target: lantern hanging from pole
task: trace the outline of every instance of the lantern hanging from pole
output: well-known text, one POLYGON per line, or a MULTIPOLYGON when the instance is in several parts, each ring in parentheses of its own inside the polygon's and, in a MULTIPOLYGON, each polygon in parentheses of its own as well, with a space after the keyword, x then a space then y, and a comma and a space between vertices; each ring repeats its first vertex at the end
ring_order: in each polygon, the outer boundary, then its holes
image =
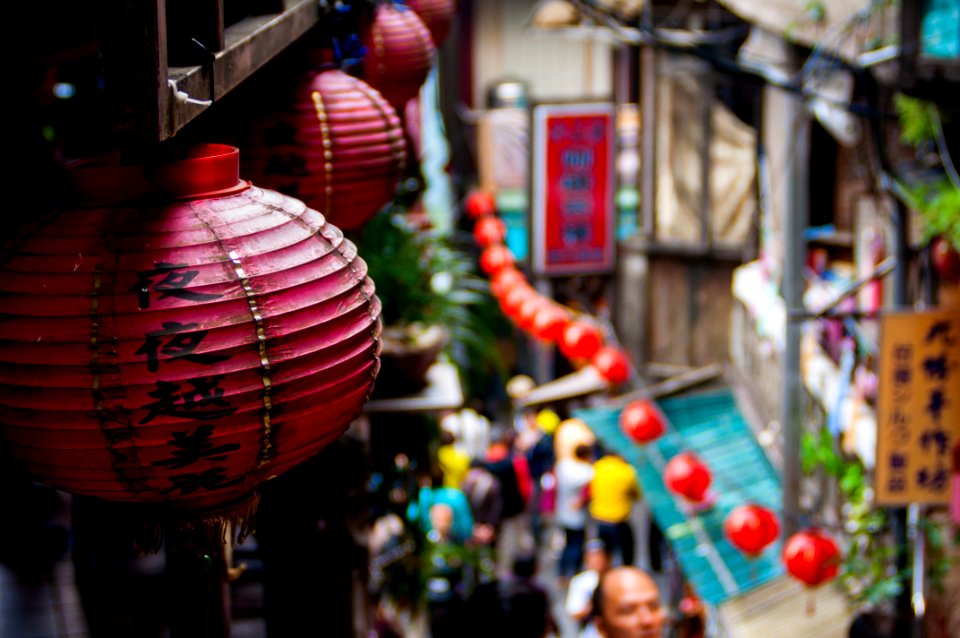
POLYGON ((664 483, 670 491, 681 496, 691 503, 696 504, 704 503, 712 478, 708 469, 696 454, 690 452, 680 452, 667 463, 664 473, 664 483))
POLYGON ((815 587, 834 579, 839 571, 839 565, 841 560, 840 551, 835 541, 820 530, 811 528, 796 533, 785 543, 782 553, 782 558, 789 573, 808 587, 815 587))
POLYGON ((0 315, 4 337, 0 350, 0 432, 8 448, 39 480, 71 493, 115 501, 158 505, 175 512, 211 512, 245 500, 261 482, 302 463, 340 436, 365 403, 379 367, 380 305, 356 248, 324 216, 296 199, 240 181, 237 148, 205 144, 148 166, 120 164, 115 158, 87 162, 72 171, 86 201, 11 243, 0 276, 0 315))
POLYGON ((649 400, 638 400, 628 404, 621 413, 620 418, 621 428, 630 438, 639 444, 645 444, 657 439, 665 433, 665 427, 658 409, 649 400))
POLYGON ((532 334, 537 338, 548 343, 556 342, 561 336, 569 320, 569 313, 558 304, 554 303, 548 303, 540 307, 537 314, 534 318, 530 329, 532 334))
POLYGON ((506 231, 504 223, 498 218, 494 216, 485 216, 477 220, 473 232, 475 240, 478 246, 485 247, 495 243, 502 243, 506 236, 506 231))
POLYGON ((407 4, 421 19, 429 31, 435 47, 439 49, 447 37, 457 8, 455 0, 408 0, 407 4))
POLYGON ((367 51, 363 65, 365 80, 382 94, 398 113, 403 113, 407 102, 418 94, 432 66, 435 53, 435 48, 429 31, 417 14, 404 5, 388 3, 377 6, 372 24, 364 35, 363 43, 367 51))
POLYGON ((593 356, 591 364, 598 372, 603 379, 613 384, 619 384, 624 382, 630 377, 630 363, 625 354, 620 350, 614 347, 604 346, 599 349, 593 356))
POLYGON ((558 343, 559 349, 564 356, 573 359, 589 359, 599 350, 602 344, 602 337, 598 329, 590 323, 583 321, 573 321, 566 326, 558 343))
POLYGON ((779 523, 775 514, 767 508, 754 504, 746 504, 738 507, 731 511, 724 521, 724 533, 730 542, 749 557, 755 557, 762 553, 764 549, 775 541, 779 535, 779 523))
POLYGON ((478 219, 487 215, 492 215, 496 213, 496 201, 494 195, 488 191, 480 190, 473 190, 466 198, 464 205, 465 213, 472 219, 478 219))
POLYGON ((515 259, 512 253, 507 247, 498 243, 490 245, 483 250, 479 259, 479 264, 482 271, 489 276, 494 276, 501 270, 515 263, 515 259))
POLYGON ((393 108, 378 92, 366 83, 339 70, 331 69, 317 73, 313 73, 294 89, 293 104, 255 126, 243 153, 243 171, 258 184, 301 199, 311 207, 323 213, 327 221, 343 229, 357 229, 394 198, 397 185, 406 166, 407 152, 402 123, 393 108))

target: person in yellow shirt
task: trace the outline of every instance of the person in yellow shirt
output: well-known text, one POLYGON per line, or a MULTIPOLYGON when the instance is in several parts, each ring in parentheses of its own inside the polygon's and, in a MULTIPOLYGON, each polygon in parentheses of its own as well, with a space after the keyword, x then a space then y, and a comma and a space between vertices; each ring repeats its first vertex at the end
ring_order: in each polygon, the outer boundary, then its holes
POLYGON ((635 540, 630 521, 630 515, 633 506, 640 496, 636 470, 620 456, 611 453, 607 453, 593 464, 594 476, 590 484, 590 498, 589 513, 598 525, 598 535, 612 552, 618 552, 623 565, 633 565, 635 540))
POLYGON ((441 444, 437 452, 437 458, 443 477, 443 487, 460 488, 461 484, 469 471, 470 459, 468 455, 455 447, 455 437, 449 431, 441 430, 441 444))

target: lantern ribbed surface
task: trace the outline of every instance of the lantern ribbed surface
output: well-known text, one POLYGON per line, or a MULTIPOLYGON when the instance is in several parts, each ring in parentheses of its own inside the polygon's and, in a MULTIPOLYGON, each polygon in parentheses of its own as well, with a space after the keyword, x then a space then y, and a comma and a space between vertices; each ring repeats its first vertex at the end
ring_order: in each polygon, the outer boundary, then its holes
POLYGON ((363 66, 365 80, 378 90, 399 113, 403 113, 406 103, 417 95, 432 66, 435 50, 430 33, 420 18, 405 5, 382 4, 376 10, 373 22, 365 34, 363 43, 367 50, 363 66))
POLYGON ((243 152, 244 173, 259 185, 297 197, 324 214, 329 222, 343 229, 357 229, 393 198, 406 163, 406 145, 400 120, 396 112, 380 94, 365 82, 338 70, 332 69, 311 75, 300 82, 295 90, 292 104, 255 127, 243 152))
POLYGON ((257 484, 308 459, 341 435, 366 402, 379 366, 380 305, 355 246, 319 213, 296 199, 239 181, 236 148, 207 144, 192 150, 188 158, 154 169, 93 164, 75 172, 82 188, 100 194, 99 204, 85 204, 7 242, 0 280, 0 430, 8 447, 39 480, 71 493, 118 501, 167 504, 190 511, 216 507, 251 493, 257 484), (130 203, 140 181, 148 184, 147 198, 130 203))
POLYGON ((435 47, 439 48, 445 40, 449 32, 457 8, 455 0, 408 0, 407 4, 421 19, 430 32, 435 47))

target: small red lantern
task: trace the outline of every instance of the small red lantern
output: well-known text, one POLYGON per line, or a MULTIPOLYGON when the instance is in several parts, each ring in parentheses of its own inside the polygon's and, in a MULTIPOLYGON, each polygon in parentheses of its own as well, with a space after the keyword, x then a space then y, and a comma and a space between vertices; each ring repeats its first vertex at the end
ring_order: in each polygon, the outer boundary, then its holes
POLYGON ((627 357, 621 350, 610 346, 606 346, 599 349, 593 357, 591 364, 599 373, 601 377, 613 384, 619 384, 624 382, 630 377, 630 363, 627 357))
POLYGON ((526 331, 530 330, 537 315, 544 306, 549 303, 546 298, 535 292, 531 295, 520 304, 516 316, 516 322, 517 326, 526 331))
POLYGON ((435 53, 435 48, 429 31, 417 14, 403 4, 383 3, 376 8, 372 24, 365 35, 363 43, 367 50, 364 62, 364 77, 368 83, 377 89, 398 112, 403 112, 407 102, 417 95, 432 66, 435 53))
POLYGON ((664 473, 664 483, 670 491, 683 497, 693 503, 703 503, 712 479, 709 470, 696 454, 689 452, 682 452, 669 460, 664 473))
POLYGON ((400 121, 395 111, 379 93, 366 83, 339 70, 328 70, 309 76, 294 89, 293 103, 254 128, 244 149, 242 170, 260 185, 298 198, 323 213, 328 221, 344 229, 357 229, 394 198, 397 185, 406 164, 406 145, 400 121))
POLYGON ((752 557, 758 555, 779 537, 779 523, 774 513, 768 509, 755 504, 748 504, 737 507, 729 513, 724 522, 724 533, 732 544, 747 555, 752 557))
POLYGON ((811 528, 799 532, 790 537, 783 548, 782 557, 788 572, 794 577, 809 587, 815 587, 831 580, 838 574, 841 558, 839 548, 834 540, 819 530, 811 528))
POLYGON ((665 432, 665 427, 658 409, 649 401, 645 400, 631 401, 620 414, 620 423, 623 430, 631 439, 640 444, 646 444, 662 436, 665 432))
POLYGON ((506 231, 504 223, 496 217, 492 216, 484 216, 476 222, 473 232, 476 243, 481 247, 486 247, 495 243, 502 243, 506 235, 506 231))
POLYGON ((456 0, 408 0, 407 4, 422 20, 430 32, 435 47, 439 48, 447 37, 456 9, 456 0))
POLYGON ((481 254, 479 262, 481 270, 489 276, 492 276, 504 268, 515 264, 515 258, 509 249, 505 246, 498 243, 486 247, 481 254))
POLYGON ((505 315, 513 320, 518 316, 521 306, 529 299, 536 295, 536 291, 528 285, 520 285, 506 293, 501 301, 501 307, 505 315))
POLYGON ((533 320, 530 329, 531 333, 537 338, 546 342, 555 342, 561 337, 566 326, 569 321, 569 313, 557 304, 553 303, 548 303, 541 306, 533 320))
POLYGON ((561 352, 570 359, 589 359, 601 348, 602 338, 600 332, 594 325, 583 321, 574 321, 567 325, 558 343, 561 352))
POLYGON ((510 290, 520 285, 525 285, 527 281, 523 273, 512 266, 508 266, 501 269, 491 278, 490 283, 491 291, 495 297, 500 297, 510 290))
POLYGON ((470 193, 465 200, 464 208, 467 215, 473 219, 478 219, 482 217, 495 214, 496 210, 496 201, 494 195, 487 191, 476 190, 470 193))
POLYGON ((5 258, 0 279, 0 430, 7 447, 40 480, 68 492, 115 501, 162 504, 181 511, 210 512, 245 499, 263 481, 305 461, 341 435, 367 399, 379 367, 380 305, 356 248, 319 213, 298 200, 240 181, 238 149, 211 143, 147 166, 119 164, 118 158, 86 162, 72 170, 85 203, 18 239, 15 253, 5 258))
POLYGON ((947 239, 942 236, 938 236, 930 243, 931 260, 936 270, 944 280, 953 283, 960 281, 960 254, 950 243, 947 239))

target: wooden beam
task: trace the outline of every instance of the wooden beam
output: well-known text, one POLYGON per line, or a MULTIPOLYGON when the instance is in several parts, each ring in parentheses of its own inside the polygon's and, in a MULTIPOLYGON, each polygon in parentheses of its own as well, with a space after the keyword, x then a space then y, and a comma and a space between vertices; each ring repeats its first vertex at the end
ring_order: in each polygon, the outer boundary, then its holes
POLYGON ((724 371, 720 364, 711 364, 706 366, 694 369, 688 372, 619 396, 606 403, 610 406, 625 406, 634 400, 647 399, 655 399, 671 395, 708 382, 720 377, 724 371))

